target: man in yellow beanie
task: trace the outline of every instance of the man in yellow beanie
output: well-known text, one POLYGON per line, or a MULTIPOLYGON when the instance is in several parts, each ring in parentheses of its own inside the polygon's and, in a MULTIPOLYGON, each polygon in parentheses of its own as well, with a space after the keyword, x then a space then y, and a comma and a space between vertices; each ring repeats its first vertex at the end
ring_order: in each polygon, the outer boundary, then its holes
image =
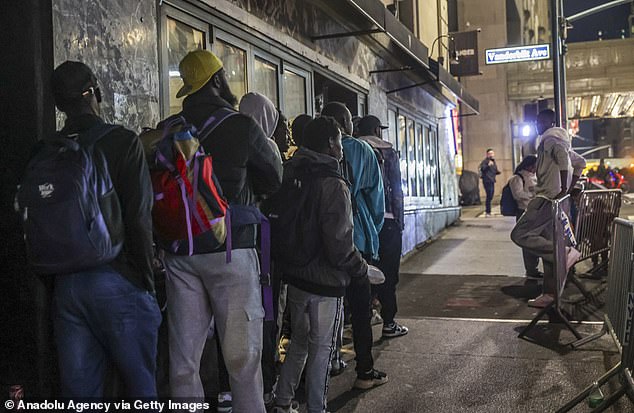
POLYGON ((281 185, 282 169, 281 161, 267 142, 267 138, 259 125, 251 117, 235 112, 236 98, 229 88, 222 63, 213 53, 205 50, 197 50, 186 54, 179 66, 184 85, 176 96, 186 96, 181 114, 201 131, 200 139, 205 152, 212 155, 214 170, 223 193, 230 205, 232 225, 232 262, 227 263, 225 250, 189 256, 166 254, 169 346, 171 397, 204 400, 204 394, 199 373, 202 352, 213 317, 230 379, 234 412, 264 413, 262 373, 260 364, 264 313, 259 275, 259 264, 256 250, 257 222, 249 218, 257 215, 256 203, 259 196, 275 193, 281 185), (213 116, 222 116, 224 120, 206 135, 203 126, 213 116), (231 116, 225 116, 229 109, 231 116))

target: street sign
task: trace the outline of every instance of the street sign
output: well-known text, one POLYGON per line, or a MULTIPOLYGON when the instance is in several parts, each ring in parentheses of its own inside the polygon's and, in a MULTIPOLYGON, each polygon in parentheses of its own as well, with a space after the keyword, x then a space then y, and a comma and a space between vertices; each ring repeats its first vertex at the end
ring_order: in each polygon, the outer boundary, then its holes
POLYGON ((485 49, 486 65, 494 64, 509 63, 540 60, 546 60, 551 58, 549 44, 541 44, 536 45, 491 49, 485 49))

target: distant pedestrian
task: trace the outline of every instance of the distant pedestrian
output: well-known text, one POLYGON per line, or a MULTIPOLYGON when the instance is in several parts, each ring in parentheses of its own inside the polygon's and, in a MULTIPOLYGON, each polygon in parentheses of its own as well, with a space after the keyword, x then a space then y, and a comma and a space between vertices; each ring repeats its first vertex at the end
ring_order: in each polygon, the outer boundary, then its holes
MULTIPOLYGON (((555 126, 555 112, 549 109, 539 112, 537 119, 537 130, 541 137, 537 155, 537 176, 536 197, 528 203, 525 213, 521 216, 511 234, 511 239, 519 246, 542 258, 544 269, 543 294, 533 300, 529 300, 529 306, 543 308, 553 303, 556 290, 556 283, 554 267, 553 232, 553 225, 552 200, 559 199, 572 192, 577 181, 586 164, 585 159, 572 150, 570 137, 566 129, 555 126)), ((572 266, 580 256, 580 252, 574 248, 567 246, 566 265, 566 271, 572 266)))
POLYGON ((498 169, 495 159, 495 151, 490 147, 486 152, 486 158, 480 163, 480 173, 486 195, 485 212, 487 217, 491 217, 491 204, 494 194, 496 180, 496 176, 501 173, 498 169))
MULTIPOLYGON (((508 183, 511 193, 517 204, 516 223, 525 211, 529 203, 535 196, 535 192, 537 183, 536 172, 537 157, 534 155, 527 155, 521 162, 514 171, 514 175, 509 179, 508 183)), ((524 266, 526 277, 534 279, 543 279, 543 274, 538 270, 539 256, 535 255, 525 248, 522 248, 524 266)))
POLYGON ((404 200, 402 188, 398 154, 390 143, 382 139, 382 131, 388 127, 383 126, 377 116, 369 115, 361 119, 358 124, 360 139, 368 143, 373 149, 379 163, 383 181, 385 204, 384 224, 379 234, 379 259, 376 263, 377 267, 384 273, 386 279, 384 283, 373 287, 381 304, 381 317, 383 321, 382 337, 389 338, 402 336, 408 333, 408 328, 398 323, 394 320, 397 310, 396 286, 399 280, 399 272, 402 249, 402 232, 404 228, 404 200))

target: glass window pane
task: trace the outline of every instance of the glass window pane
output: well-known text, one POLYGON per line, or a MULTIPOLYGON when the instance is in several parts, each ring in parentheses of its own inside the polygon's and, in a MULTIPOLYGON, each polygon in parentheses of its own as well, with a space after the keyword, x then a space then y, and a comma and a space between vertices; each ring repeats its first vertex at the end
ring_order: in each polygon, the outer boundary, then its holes
POLYGON ((402 188, 404 196, 409 196, 408 184, 407 177, 407 145, 406 124, 406 120, 404 116, 400 115, 398 118, 398 127, 399 139, 398 148, 400 152, 400 164, 401 180, 402 188))
POLYGON ((425 196, 424 164, 425 166, 423 137, 424 129, 421 124, 416 124, 416 140, 417 144, 416 157, 416 171, 418 179, 418 192, 419 196, 425 196))
POLYGON ((284 103, 285 111, 284 115, 291 121, 298 115, 306 113, 306 78, 288 70, 284 70, 284 74, 283 78, 284 84, 284 103))
POLYGON ((407 154, 408 168, 409 188, 409 192, 410 196, 417 196, 418 192, 416 170, 416 150, 414 122, 412 120, 408 120, 407 124, 408 128, 408 141, 407 154))
POLYGON ((170 115, 181 111, 183 98, 176 98, 176 94, 183 84, 179 71, 179 64, 183 57, 190 51, 198 49, 204 49, 205 45, 204 41, 205 37, 203 32, 181 22, 168 17, 167 20, 167 48, 169 84, 168 83, 169 113, 170 115))
POLYGON ((427 130, 425 142, 426 149, 425 152, 426 163, 425 164, 425 173, 427 192, 427 196, 433 196, 432 173, 431 163, 433 158, 432 153, 432 146, 431 142, 432 132, 430 128, 426 128, 427 130))
POLYGON ((431 185, 430 187, 432 196, 439 196, 438 167, 438 159, 437 155, 438 143, 437 134, 435 130, 431 130, 430 133, 430 169, 431 185))
POLYGON ((389 125, 388 134, 388 140, 393 146, 398 151, 397 134, 397 121, 396 112, 392 110, 388 110, 388 127, 389 125))
POLYGON ((256 57, 254 67, 254 73, 253 77, 254 81, 253 89, 269 98, 277 108, 279 104, 278 99, 278 77, 277 66, 269 62, 263 60, 256 57))
POLYGON ((221 40, 217 39, 213 46, 214 46, 214 51, 218 57, 223 63, 228 83, 233 94, 237 97, 238 101, 246 94, 247 88, 246 63, 246 52, 243 50, 221 40))

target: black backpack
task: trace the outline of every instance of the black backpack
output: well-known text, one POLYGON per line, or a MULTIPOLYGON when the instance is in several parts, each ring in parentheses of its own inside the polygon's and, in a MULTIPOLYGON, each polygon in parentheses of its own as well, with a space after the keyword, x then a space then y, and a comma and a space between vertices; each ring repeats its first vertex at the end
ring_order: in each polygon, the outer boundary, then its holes
MULTIPOLYGON (((509 185, 510 179, 508 183, 503 187, 500 204, 500 208, 502 216, 516 216, 519 211, 517 202, 513 196, 511 189, 509 185)), ((519 174, 514 174, 521 178, 524 184, 524 178, 519 174)))
POLYGON ((30 160, 19 188, 17 199, 23 222, 28 259, 34 271, 39 274, 63 274, 81 271, 111 262, 119 255, 123 246, 123 224, 119 200, 115 191, 104 154, 94 146, 98 141, 120 126, 99 124, 76 137, 58 135, 53 139, 43 140, 30 160))
POLYGON ((343 180, 342 176, 334 171, 325 171, 304 171, 293 179, 284 180, 279 191, 265 202, 264 209, 266 214, 269 219, 271 228, 271 255, 274 260, 280 262, 282 266, 301 267, 310 263, 319 253, 321 241, 319 235, 319 229, 316 217, 315 193, 316 185, 320 180, 329 177, 336 177, 343 180))

